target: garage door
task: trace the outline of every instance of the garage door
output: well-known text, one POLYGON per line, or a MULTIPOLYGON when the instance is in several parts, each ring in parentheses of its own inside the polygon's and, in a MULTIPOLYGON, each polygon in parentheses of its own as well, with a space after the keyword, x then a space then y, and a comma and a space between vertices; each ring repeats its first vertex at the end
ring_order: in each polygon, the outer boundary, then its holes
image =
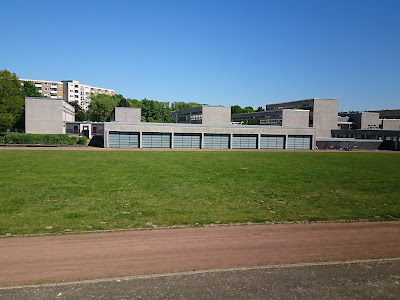
POLYGON ((112 131, 110 132, 109 133, 109 147, 112 148, 138 148, 139 146, 139 133, 131 132, 118 132, 112 131))
POLYGON ((171 148, 171 133, 142 133, 142 142, 143 148, 171 148))
POLYGON ((252 135, 234 134, 232 140, 232 148, 235 149, 257 149, 257 135, 252 135))
POLYGON ((288 136, 288 141, 287 145, 288 149, 307 149, 307 150, 311 149, 311 136, 288 136))
POLYGON ((229 147, 229 135, 227 134, 204 134, 204 148, 213 149, 228 149, 229 147))
POLYGON ((175 133, 174 136, 174 148, 194 148, 199 149, 201 146, 201 134, 193 134, 179 133, 175 133))
POLYGON ((283 136, 265 135, 261 135, 260 142, 260 148, 263 149, 284 149, 284 145, 285 137, 283 136))

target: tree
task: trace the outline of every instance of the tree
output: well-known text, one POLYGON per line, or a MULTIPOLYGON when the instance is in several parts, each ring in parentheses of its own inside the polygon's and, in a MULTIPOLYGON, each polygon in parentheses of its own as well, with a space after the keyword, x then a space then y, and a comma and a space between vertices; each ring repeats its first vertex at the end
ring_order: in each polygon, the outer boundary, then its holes
POLYGON ((238 114, 243 113, 243 109, 238 105, 235 105, 231 107, 231 114, 238 114))
POLYGON ((7 70, 0 70, 0 115, 2 115, 1 122, 3 130, 8 130, 12 128, 19 120, 23 118, 25 101, 21 90, 21 86, 18 78, 15 73, 12 73, 7 70))
POLYGON ((260 112, 264 111, 264 108, 260 106, 259 106, 256 111, 256 112, 260 112))
POLYGON ((120 103, 116 106, 121 107, 131 107, 130 103, 124 98, 123 98, 118 102, 120 103))
POLYGON ((81 107, 77 102, 73 101, 68 103, 75 108, 75 121, 85 121, 86 119, 86 115, 82 108, 81 107))
POLYGON ((169 111, 170 111, 168 102, 162 102, 151 100, 149 100, 145 98, 141 102, 141 113, 145 118, 146 122, 151 122, 168 123, 170 119, 169 116, 169 111))
POLYGON ((42 97, 42 94, 40 93, 38 88, 30 81, 23 81, 21 90, 22 88, 22 93, 23 97, 42 97))
POLYGON ((253 107, 249 106, 248 106, 244 108, 243 111, 245 113, 249 113, 254 112, 254 111, 253 107))
POLYGON ((91 99, 91 103, 88 109, 87 114, 88 118, 90 121, 101 122, 106 122, 109 117, 111 113, 115 107, 115 103, 112 97, 112 96, 102 94, 98 94, 99 95, 95 96, 92 95, 91 99))
POLYGON ((122 94, 116 94, 112 96, 113 101, 114 99, 115 107, 119 106, 120 101, 125 98, 123 96, 122 94))
POLYGON ((14 117, 9 113, 0 113, 0 132, 4 132, 8 130, 13 127, 14 121, 14 117))

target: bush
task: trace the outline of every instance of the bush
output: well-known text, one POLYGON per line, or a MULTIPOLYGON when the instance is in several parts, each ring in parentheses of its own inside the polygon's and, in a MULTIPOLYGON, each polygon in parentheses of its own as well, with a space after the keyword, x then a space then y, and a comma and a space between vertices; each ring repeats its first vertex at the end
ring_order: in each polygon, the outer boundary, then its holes
POLYGON ((87 138, 84 136, 81 137, 80 136, 77 142, 77 144, 81 145, 85 145, 86 147, 87 143, 88 145, 87 138))
POLYGON ((14 133, 7 133, 4 139, 6 144, 43 144, 47 145, 68 144, 69 142, 69 136, 66 134, 28 134, 18 133, 12 132, 14 133))
POLYGON ((4 138, 3 136, 0 136, 0 144, 4 144, 5 143, 4 138))
POLYGON ((68 144, 71 145, 76 145, 78 141, 78 136, 70 136, 69 139, 68 144))

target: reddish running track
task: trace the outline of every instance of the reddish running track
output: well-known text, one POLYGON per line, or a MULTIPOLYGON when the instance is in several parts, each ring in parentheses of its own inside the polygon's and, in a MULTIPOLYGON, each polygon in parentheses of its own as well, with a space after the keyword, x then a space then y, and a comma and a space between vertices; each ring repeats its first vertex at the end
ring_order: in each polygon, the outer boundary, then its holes
POLYGON ((367 222, 361 223, 282 224, 278 225, 232 226, 137 231, 56 236, 0 238, 0 286, 7 286, 125 276, 147 274, 157 274, 196 270, 259 266, 271 264, 280 264, 361 259, 400 257, 400 222, 367 222))

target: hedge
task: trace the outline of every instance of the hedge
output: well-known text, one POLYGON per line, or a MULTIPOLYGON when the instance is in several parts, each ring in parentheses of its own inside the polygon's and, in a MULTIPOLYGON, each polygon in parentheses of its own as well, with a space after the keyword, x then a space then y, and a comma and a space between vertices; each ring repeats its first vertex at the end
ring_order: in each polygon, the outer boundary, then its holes
POLYGON ((16 133, 12 132, 5 135, 4 140, 6 144, 40 144, 51 145, 64 144, 68 144, 71 138, 66 134, 36 134, 16 133))

